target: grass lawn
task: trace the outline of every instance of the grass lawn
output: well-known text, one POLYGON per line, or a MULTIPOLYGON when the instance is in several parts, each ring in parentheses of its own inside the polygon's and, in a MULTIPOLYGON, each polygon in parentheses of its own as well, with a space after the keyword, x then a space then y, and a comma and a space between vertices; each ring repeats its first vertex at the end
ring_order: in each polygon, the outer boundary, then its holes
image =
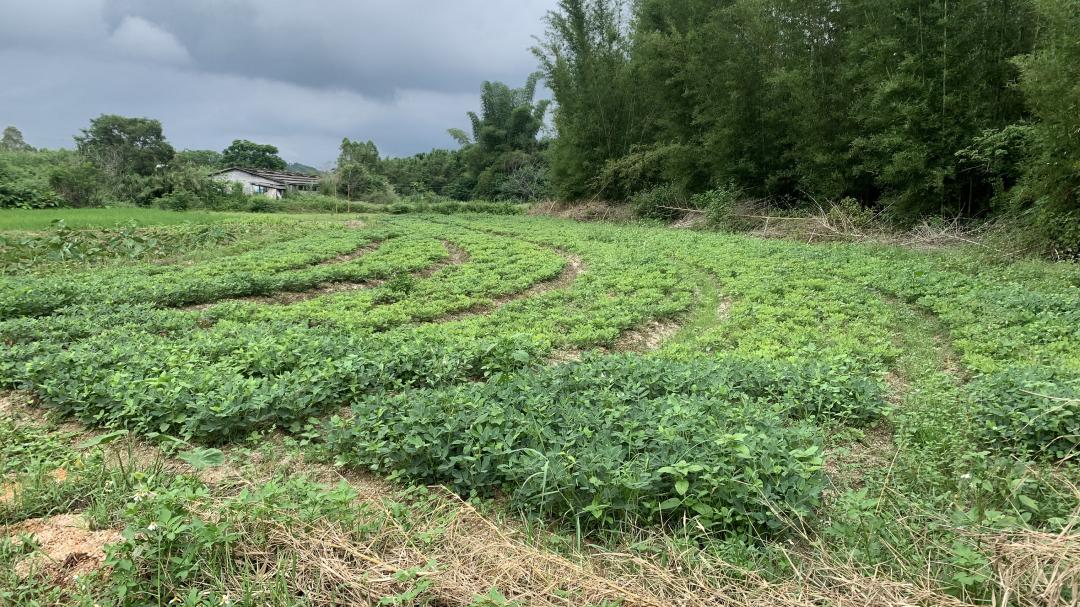
POLYGON ((10 209, 0 210, 0 231, 34 231, 47 229, 53 221, 63 219, 69 228, 98 227, 111 227, 119 223, 134 221, 142 226, 155 225, 170 225, 186 223, 205 224, 214 223, 238 218, 251 217, 251 213, 232 213, 189 211, 181 212, 158 209, 151 209, 132 207, 112 208, 60 209, 27 210, 23 209, 10 209))

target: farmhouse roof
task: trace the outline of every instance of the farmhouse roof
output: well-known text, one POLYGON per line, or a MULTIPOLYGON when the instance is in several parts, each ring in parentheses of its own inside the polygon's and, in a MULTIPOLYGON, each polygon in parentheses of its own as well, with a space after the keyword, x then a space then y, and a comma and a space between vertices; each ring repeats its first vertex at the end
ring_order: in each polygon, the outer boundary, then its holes
POLYGON ((236 166, 232 166, 216 172, 214 175, 226 173, 232 171, 241 171, 285 186, 314 185, 318 184, 320 178, 318 176, 292 172, 250 168, 236 166))

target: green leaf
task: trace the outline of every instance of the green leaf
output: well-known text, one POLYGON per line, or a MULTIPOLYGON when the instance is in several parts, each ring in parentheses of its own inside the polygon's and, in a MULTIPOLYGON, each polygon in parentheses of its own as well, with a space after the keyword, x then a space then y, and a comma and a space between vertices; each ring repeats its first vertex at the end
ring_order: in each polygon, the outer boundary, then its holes
POLYGON ((678 498, 671 498, 661 503, 659 507, 662 510, 670 510, 679 507, 682 503, 682 499, 678 498))
POLYGON ((221 450, 212 448, 196 448, 183 453, 178 456, 179 458, 187 463, 197 470, 201 470, 211 467, 222 465, 225 460, 224 454, 221 450))
POLYGON ((96 436, 89 439, 78 444, 76 448, 81 450, 109 444, 117 439, 127 435, 129 432, 125 428, 108 433, 96 436))
POLYGON ((685 495, 689 487, 689 481, 685 479, 681 479, 675 482, 675 489, 679 495, 685 495))
POLYGON ((1036 513, 1040 512, 1039 511, 1039 507, 1037 502, 1033 499, 1023 494, 1018 494, 1017 498, 1023 506, 1036 513))

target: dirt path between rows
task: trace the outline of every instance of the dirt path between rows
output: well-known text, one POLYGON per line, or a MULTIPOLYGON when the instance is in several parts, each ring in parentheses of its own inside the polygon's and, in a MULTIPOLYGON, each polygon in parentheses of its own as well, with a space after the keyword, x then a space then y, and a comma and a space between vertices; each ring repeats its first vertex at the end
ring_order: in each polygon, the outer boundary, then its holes
POLYGON ((491 314, 500 308, 517 301, 537 296, 551 291, 569 288, 579 276, 586 272, 586 265, 579 256, 559 249, 559 254, 564 257, 566 262, 562 271, 556 277, 537 283, 522 291, 497 297, 493 299, 491 303, 471 307, 467 309, 452 313, 427 322, 434 323, 445 323, 463 320, 471 316, 491 314))

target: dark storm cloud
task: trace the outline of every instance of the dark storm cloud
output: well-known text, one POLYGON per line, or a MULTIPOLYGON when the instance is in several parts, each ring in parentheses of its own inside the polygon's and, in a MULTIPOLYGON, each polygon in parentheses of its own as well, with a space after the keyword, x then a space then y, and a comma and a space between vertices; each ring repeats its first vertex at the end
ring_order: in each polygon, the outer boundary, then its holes
POLYGON ((456 92, 473 91, 481 80, 518 78, 536 67, 528 51, 532 35, 541 32, 541 16, 551 6, 549 1, 497 0, 392 0, 300 2, 293 0, 194 0, 182 2, 149 2, 137 0, 108 0, 105 6, 105 18, 112 25, 129 16, 138 16, 169 29, 190 52, 198 69, 230 74, 261 77, 320 87, 341 87, 367 94, 386 96, 401 88, 423 88, 456 92))
POLYGON ((0 122, 18 124, 32 143, 54 147, 70 144, 70 136, 100 112, 145 115, 161 119, 171 140, 179 147, 219 149, 236 137, 246 137, 277 144, 290 159, 322 164, 333 158, 340 137, 373 138, 384 152, 400 155, 452 144, 444 131, 450 126, 465 126, 464 111, 475 108, 480 82, 487 79, 519 83, 537 66, 528 49, 543 29, 542 17, 555 0, 329 0, 307 2, 275 0, 50 0, 0 0, 0 63, 5 69, 5 86, 0 91, 0 122))

